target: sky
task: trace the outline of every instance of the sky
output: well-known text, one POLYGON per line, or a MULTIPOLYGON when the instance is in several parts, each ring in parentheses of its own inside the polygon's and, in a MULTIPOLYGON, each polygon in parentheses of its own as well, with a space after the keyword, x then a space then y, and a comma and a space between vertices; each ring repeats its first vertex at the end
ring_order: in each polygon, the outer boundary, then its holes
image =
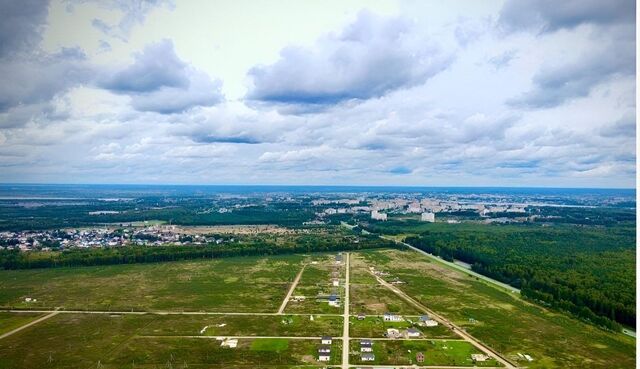
POLYGON ((0 0, 0 183, 265 184, 463 186, 636 187, 636 10, 634 0, 586 0, 380 1, 117 0, 0 0))

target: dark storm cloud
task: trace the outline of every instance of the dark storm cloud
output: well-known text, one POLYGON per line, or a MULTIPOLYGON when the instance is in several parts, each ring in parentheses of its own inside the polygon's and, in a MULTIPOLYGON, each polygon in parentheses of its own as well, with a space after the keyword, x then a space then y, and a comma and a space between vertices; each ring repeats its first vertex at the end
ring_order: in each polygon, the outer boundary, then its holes
POLYGON ((508 0, 500 12, 499 23, 502 28, 509 32, 525 30, 532 30, 540 32, 552 32, 561 29, 570 29, 586 23, 603 25, 625 23, 631 24, 635 22, 636 6, 634 0, 565 0, 561 1, 551 0, 508 0))
POLYGON ((287 47, 281 51, 280 59, 274 64, 267 66, 256 66, 249 73, 254 85, 247 98, 263 101, 288 104, 317 105, 328 105, 351 99, 365 99, 381 96, 390 91, 420 84, 446 68, 451 62, 451 57, 442 53, 439 48, 422 39, 417 39, 412 33, 412 25, 400 18, 391 19, 378 17, 368 12, 361 12, 356 21, 345 29, 338 35, 329 35, 319 40, 315 48, 287 47))
POLYGON ((99 83, 100 87, 110 90, 115 93, 126 94, 131 97, 133 107, 141 111, 151 111, 163 114, 169 114, 181 112, 196 106, 210 106, 222 101, 223 97, 220 91, 221 83, 213 80, 205 73, 196 69, 179 59, 175 52, 173 43, 167 39, 163 41, 146 46, 143 51, 134 56, 134 62, 130 65, 106 75, 99 83))

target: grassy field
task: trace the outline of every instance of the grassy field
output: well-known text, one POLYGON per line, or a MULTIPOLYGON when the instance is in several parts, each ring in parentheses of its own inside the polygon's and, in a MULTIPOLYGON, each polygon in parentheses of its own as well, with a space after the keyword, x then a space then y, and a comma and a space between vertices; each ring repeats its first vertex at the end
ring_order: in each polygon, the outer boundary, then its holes
POLYGON ((171 315, 167 316, 159 316, 139 333, 143 335, 173 336, 180 335, 201 335, 202 328, 207 327, 202 335, 213 336, 281 336, 314 337, 326 335, 337 336, 342 333, 342 317, 324 316, 314 316, 312 321, 309 316, 292 316, 288 315, 274 316, 228 315, 171 315))
POLYGON ((434 327, 422 327, 415 324, 419 318, 416 316, 412 317, 405 317, 415 323, 409 323, 408 321, 394 322, 387 322, 383 321, 382 317, 367 317, 363 320, 359 320, 355 317, 350 318, 350 337, 373 338, 382 338, 388 328, 396 328, 400 330, 406 329, 412 327, 418 330, 422 333, 422 338, 433 338, 435 339, 450 338, 456 339, 460 337, 448 328, 441 325, 434 327))
POLYGON ((552 312, 524 301, 517 296, 487 285, 462 273, 447 268, 415 252, 408 251, 387 250, 379 252, 364 252, 360 254, 377 269, 386 271, 408 283, 399 287, 420 302, 461 326, 474 336, 515 361, 518 353, 531 355, 535 361, 525 364, 530 368, 631 368, 635 366, 635 340, 622 334, 607 332, 559 313, 552 312))
POLYGON ((398 298, 395 294, 384 287, 379 285, 350 285, 350 310, 351 314, 356 314, 363 313, 369 315, 381 315, 387 312, 397 313, 403 315, 409 314, 416 315, 420 313, 416 308, 408 304, 403 300, 398 298))
MULTIPOLYGON (((188 338, 171 336, 180 333, 180 329, 156 330, 163 327, 188 328, 187 322, 175 321, 169 317, 156 315, 60 314, 0 341, 0 368, 131 368, 181 368, 185 363, 190 367, 244 367, 261 363, 265 367, 316 364, 316 351, 320 340, 254 339, 239 339, 238 349, 220 348, 220 342, 213 338, 188 338), (168 336, 147 337, 147 334, 164 334, 168 336)), ((331 358, 338 361, 342 342, 338 341, 331 347, 335 354, 331 358)), ((193 330, 185 329, 186 334, 197 334, 193 330)), ((251 321, 247 321, 247 330, 251 321)))
POLYGON ((29 368, 96 368, 98 362, 104 363, 121 345, 154 319, 154 316, 125 316, 111 317, 107 315, 82 315, 60 314, 15 334, 0 341, 0 369, 29 368))
POLYGON ((320 301, 315 298, 319 295, 328 295, 335 289, 341 300, 344 296, 344 274, 345 270, 344 265, 335 265, 335 254, 319 254, 309 261, 292 296, 306 296, 305 301, 293 301, 289 302, 285 310, 287 313, 334 314, 341 314, 343 310, 339 307, 329 306, 326 300, 320 301), (339 280, 339 287, 332 287, 332 278, 335 271, 339 280), (315 265, 310 263, 315 261, 315 265))
POLYGON ((360 356, 360 340, 352 340, 350 344, 351 353, 350 358, 351 363, 361 363, 365 366, 369 364, 378 365, 409 365, 418 364, 416 360, 416 354, 421 351, 425 356, 424 362, 418 365, 465 366, 476 366, 480 367, 487 366, 493 367, 502 366, 492 359, 482 362, 474 363, 471 358, 471 354, 482 353, 469 343, 464 341, 424 340, 383 340, 373 341, 373 352, 375 356, 375 361, 362 363, 360 356))
POLYGON ((26 324, 36 319, 43 314, 31 313, 20 313, 20 314, 0 312, 0 334, 3 334, 26 324))
POLYGON ((403 300, 398 298, 395 294, 377 283, 375 279, 369 272, 369 266, 365 263, 363 258, 357 254, 352 254, 350 265, 350 314, 356 314, 363 313, 369 315, 381 315, 387 312, 402 314, 416 315, 421 313, 417 309, 403 300))
POLYGON ((230 312, 276 312, 305 257, 296 255, 268 257, 239 257, 226 259, 147 264, 115 265, 95 267, 65 268, 6 271, 0 272, 0 306, 26 308, 102 309, 107 310, 196 310, 230 312), (36 303, 24 303, 24 297, 38 298, 36 303))
POLYGON ((366 263, 364 258, 358 253, 352 253, 350 260, 350 284, 354 285, 375 286, 377 283, 376 279, 369 272, 369 265, 366 263))
MULTIPOLYGON (((268 339, 240 339, 235 349, 220 347, 220 341, 213 339, 202 339, 170 337, 162 338, 142 338, 138 337, 127 341, 115 352, 110 356, 103 368, 122 368, 126 367, 147 368, 283 368, 299 365, 317 365, 317 348, 320 342, 316 340, 289 340, 280 338, 268 339)), ((341 357, 341 342, 333 343, 330 365, 338 363, 341 357)))
MULTIPOLYGON (((318 339, 287 339, 282 336, 301 337, 342 336, 342 316, 317 316, 325 311, 340 315, 343 310, 315 300, 317 293, 330 293, 332 272, 337 269, 340 282, 339 292, 343 295, 344 267, 335 268, 335 254, 314 254, 303 256, 250 257, 215 260, 97 267, 10 271, 0 271, 0 303, 5 306, 107 309, 200 310, 224 312, 276 312, 295 276, 303 265, 307 265, 294 295, 307 295, 305 303, 290 303, 285 311, 304 315, 193 315, 59 314, 0 341, 0 369, 41 368, 299 368, 316 366, 318 339), (217 336, 262 336, 279 338, 241 338, 236 349, 222 348, 217 336), (26 296, 38 298, 38 303, 27 305, 23 302, 26 296)), ((519 364, 531 368, 631 368, 635 366, 635 339, 623 335, 604 331, 559 313, 551 312, 522 300, 518 296, 493 287, 412 251, 380 250, 351 253, 351 314, 363 312, 369 316, 365 320, 350 319, 351 350, 359 351, 358 338, 380 338, 389 327, 406 329, 416 321, 420 312, 377 284, 368 271, 370 266, 384 273, 387 280, 399 279, 407 283, 397 286, 428 307, 460 326, 472 335, 519 364), (384 322, 379 315, 386 311, 399 313, 412 322, 384 322), (532 355, 534 362, 518 361, 518 353, 532 355)), ((470 355, 478 351, 440 324, 436 327, 416 327, 424 334, 421 340, 376 340, 374 344, 377 360, 372 363, 365 363, 352 351, 351 364, 412 365, 417 351, 426 354, 425 365, 455 365, 472 366, 470 355)), ((0 313, 0 334, 39 317, 35 313, 0 313)), ((330 365, 340 364, 341 340, 335 340, 330 365)), ((497 365, 492 361, 475 365, 497 365)))

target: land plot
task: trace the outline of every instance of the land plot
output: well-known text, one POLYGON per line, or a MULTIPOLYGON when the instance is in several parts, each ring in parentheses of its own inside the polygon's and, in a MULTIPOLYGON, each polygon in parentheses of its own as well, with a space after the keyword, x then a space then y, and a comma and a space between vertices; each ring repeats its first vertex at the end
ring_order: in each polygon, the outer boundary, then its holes
POLYGON ((460 326, 470 334, 517 363, 532 368, 626 368, 635 366, 635 340, 620 333, 608 332, 560 313, 553 312, 523 300, 519 296, 488 285, 464 273, 449 268, 413 251, 385 250, 383 251, 361 253, 371 265, 401 279, 407 284, 397 286, 424 305, 460 326), (519 355, 529 354, 534 360, 529 362, 519 355))
POLYGON ((407 303, 387 288, 378 284, 370 285, 354 284, 350 284, 350 308, 351 314, 381 315, 387 312, 391 312, 403 315, 409 314, 416 315, 422 313, 413 306, 407 303))
MULTIPOLYGON (((421 340, 382 340, 373 341, 372 349, 376 360, 365 363, 377 365, 410 365, 415 364, 432 366, 436 365, 449 366, 490 367, 503 366, 494 359, 490 359, 482 362, 474 362, 471 357, 472 354, 480 354, 482 353, 469 343, 465 341, 421 340), (418 363, 416 357, 418 353, 424 354, 424 362, 418 363)), ((350 345, 351 352, 350 359, 351 364, 362 363, 360 351, 360 340, 351 340, 350 345)))
POLYGON ((44 314, 34 313, 14 313, 0 312, 0 334, 3 334, 13 330, 31 322, 42 316, 44 314))
POLYGON ((260 316, 240 315, 169 315, 167 316, 159 316, 150 324, 140 331, 139 335, 158 336, 187 336, 191 335, 214 336, 287 336, 306 337, 335 336, 342 335, 342 317, 324 316, 297 315, 260 316))
POLYGON ((94 368, 100 363, 104 363, 110 357, 110 353, 156 317, 152 316, 126 315, 112 317, 107 314, 59 314, 51 318, 0 340, 0 368, 5 369, 40 368, 94 368))
POLYGON ((417 321, 417 317, 407 317, 411 322, 405 320, 397 322, 385 322, 382 317, 367 317, 363 320, 359 320, 355 317, 350 317, 350 337, 373 338, 382 338, 389 328, 395 328, 402 331, 408 328, 414 328, 421 332, 420 338, 431 338, 438 339, 449 338, 456 339, 460 337, 450 329, 442 325, 431 327, 418 326, 417 321))
POLYGON ((369 269, 370 265, 366 263, 364 255, 368 253, 368 251, 361 251, 357 253, 352 253, 350 256, 350 284, 357 285, 367 285, 371 286, 379 284, 378 283, 375 278, 369 273, 369 269))
POLYGON ((241 257, 213 260, 170 262, 166 263, 117 265, 89 267, 4 271, 0 271, 0 307, 51 308, 102 310, 196 310, 230 312, 273 312, 277 310, 301 265, 303 257, 296 255, 268 257, 241 257), (25 303, 25 297, 37 298, 37 302, 25 303))
POLYGON ((317 350, 320 344, 319 340, 311 340, 276 338, 246 339, 239 339, 235 348, 221 347, 221 341, 214 339, 167 337, 159 338, 137 337, 128 341, 119 348, 105 364, 103 368, 117 368, 128 367, 134 363, 136 368, 180 367, 197 368, 263 368, 276 367, 280 368, 301 365, 338 364, 341 359, 341 341, 335 341, 331 347, 331 361, 322 363, 317 361, 318 357, 317 350))
POLYGON ((325 254, 320 258, 316 257, 312 262, 308 263, 304 271, 298 284, 293 292, 293 297, 304 296, 304 301, 297 301, 293 300, 288 303, 285 309, 285 313, 336 314, 341 314, 343 308, 329 305, 329 296, 334 294, 338 297, 341 307, 344 296, 344 278, 345 268, 344 264, 338 264, 335 262, 336 254, 325 254), (333 286, 333 279, 338 279, 338 286, 333 286))

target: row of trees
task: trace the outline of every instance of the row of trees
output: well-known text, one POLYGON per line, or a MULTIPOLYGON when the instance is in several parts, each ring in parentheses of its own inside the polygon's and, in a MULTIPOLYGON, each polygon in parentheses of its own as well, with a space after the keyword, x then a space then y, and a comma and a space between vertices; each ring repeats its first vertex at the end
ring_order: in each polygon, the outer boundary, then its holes
POLYGON ((523 296, 554 308, 570 312, 581 318, 611 329, 620 329, 619 323, 635 327, 636 320, 635 303, 635 236, 632 229, 559 227, 554 229, 538 227, 485 227, 485 229, 448 231, 441 230, 425 232, 417 236, 405 238, 407 242, 423 250, 449 260, 457 259, 472 264, 473 270, 521 289, 523 296))

